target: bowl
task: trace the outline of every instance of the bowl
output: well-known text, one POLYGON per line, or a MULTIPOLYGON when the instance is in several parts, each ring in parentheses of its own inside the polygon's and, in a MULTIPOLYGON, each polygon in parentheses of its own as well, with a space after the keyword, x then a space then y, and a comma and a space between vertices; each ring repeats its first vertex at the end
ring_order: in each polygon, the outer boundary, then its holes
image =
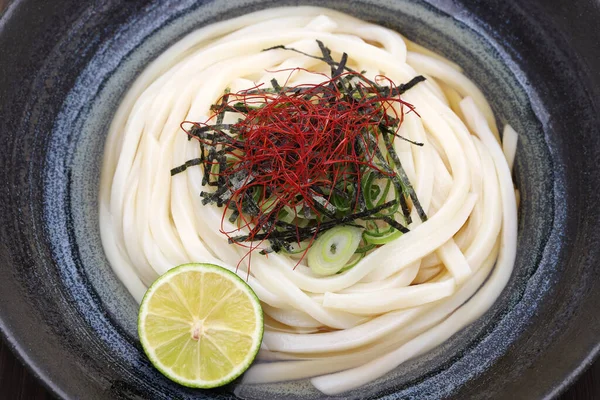
POLYGON ((593 0, 564 1, 554 0, 487 2, 482 0, 312 1, 235 0, 226 2, 189 0, 124 2, 113 0, 101 2, 16 0, 0 21, 0 136, 0 162, 3 185, 0 190, 0 326, 5 340, 55 396, 67 399, 232 398, 235 393, 244 398, 318 399, 324 396, 305 382, 263 385, 238 390, 235 385, 209 391, 187 389, 167 380, 151 366, 142 351, 136 335, 137 304, 111 271, 101 246, 98 223, 98 190, 100 165, 106 131, 121 97, 145 65, 176 40, 197 27, 264 8, 283 5, 310 4, 334 8, 392 28, 459 63, 488 96, 501 123, 509 123, 521 134, 516 163, 516 181, 521 191, 518 251, 514 274, 498 301, 485 315, 440 346, 343 398, 550 398, 559 394, 590 364, 598 352, 600 333, 598 277, 600 272, 600 116, 600 36, 596 28, 600 4, 593 0))

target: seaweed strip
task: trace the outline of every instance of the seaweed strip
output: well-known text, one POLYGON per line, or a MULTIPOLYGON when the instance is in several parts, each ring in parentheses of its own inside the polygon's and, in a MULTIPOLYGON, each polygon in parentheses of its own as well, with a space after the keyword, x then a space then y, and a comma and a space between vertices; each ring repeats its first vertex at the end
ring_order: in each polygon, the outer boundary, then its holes
POLYGON ((399 158, 393 147, 393 145, 386 127, 380 127, 381 134, 387 147, 388 153, 394 162, 397 171, 399 175, 404 187, 409 195, 416 209, 421 221, 425 222, 427 220, 427 216, 423 209, 403 167, 402 166, 399 158))
POLYGON ((388 216, 385 216, 382 218, 384 222, 388 223, 390 226, 403 233, 407 233, 411 231, 406 227, 402 225, 392 218, 388 216))
POLYGON ((185 171, 188 167, 200 165, 205 161, 201 158, 194 158, 196 159, 191 159, 187 161, 183 164, 170 170, 170 175, 173 176, 180 173, 185 171))

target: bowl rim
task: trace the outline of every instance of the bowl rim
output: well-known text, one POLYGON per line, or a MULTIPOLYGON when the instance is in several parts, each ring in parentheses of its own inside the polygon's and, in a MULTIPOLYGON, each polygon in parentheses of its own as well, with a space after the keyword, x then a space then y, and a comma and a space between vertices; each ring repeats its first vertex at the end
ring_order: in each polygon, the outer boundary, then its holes
MULTIPOLYGON (((47 389, 55 396, 62 398, 70 398, 67 392, 53 382, 48 372, 44 369, 42 360, 38 354, 30 351, 24 346, 19 341, 14 331, 6 322, 2 313, 0 313, 0 336, 9 349, 43 386, 47 389)), ((586 370, 587 370, 598 357, 600 353, 600 338, 598 343, 581 359, 576 368, 565 370, 564 378, 560 382, 556 382, 552 390, 546 393, 546 397, 551 398, 555 397, 561 394, 586 370)), ((18 14, 26 8, 25 4, 33 0, 14 0, 9 5, 7 9, 0 18, 0 36, 5 35, 6 27, 14 18, 18 18, 18 14)))

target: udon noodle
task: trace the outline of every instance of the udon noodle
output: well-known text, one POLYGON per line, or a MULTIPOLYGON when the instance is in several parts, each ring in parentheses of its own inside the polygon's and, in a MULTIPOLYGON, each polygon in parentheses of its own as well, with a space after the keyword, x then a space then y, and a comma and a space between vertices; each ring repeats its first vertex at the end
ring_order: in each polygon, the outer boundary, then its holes
POLYGON ((313 274, 306 264, 283 254, 253 255, 249 273, 247 261, 236 272, 248 282, 262 302, 265 318, 265 334, 258 360, 245 374, 244 383, 258 383, 310 378, 313 385, 326 394, 341 393, 382 376, 406 360, 427 352, 482 315, 497 299, 511 275, 516 252, 517 206, 511 172, 518 135, 506 125, 501 140, 492 110, 479 88, 461 73, 461 67, 389 30, 335 11, 309 7, 270 9, 200 28, 170 47, 146 68, 129 89, 115 115, 106 142, 100 190, 100 222, 103 245, 114 271, 138 303, 153 280, 173 267, 188 262, 211 262, 233 271, 247 250, 229 243, 219 231, 223 209, 201 205, 202 168, 192 168, 171 178, 168 170, 200 155, 198 147, 180 128, 181 121, 205 121, 210 114, 210 107, 228 87, 233 92, 277 79, 288 84, 317 83, 318 75, 289 70, 296 67, 326 73, 329 67, 315 59, 283 50, 261 51, 280 44, 318 55, 317 38, 330 48, 335 59, 347 52, 349 66, 371 78, 381 73, 400 84, 420 74, 428 78, 401 96, 419 112, 406 114, 399 134, 425 145, 419 148, 399 139, 393 143, 429 219, 425 223, 414 217, 408 233, 374 250, 351 269, 325 278, 313 274))

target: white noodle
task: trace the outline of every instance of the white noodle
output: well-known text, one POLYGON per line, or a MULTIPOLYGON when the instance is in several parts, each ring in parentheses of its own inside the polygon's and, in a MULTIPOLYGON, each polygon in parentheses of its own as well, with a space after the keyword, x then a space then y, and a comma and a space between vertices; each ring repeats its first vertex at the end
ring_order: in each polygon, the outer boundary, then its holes
MULTIPOLYGON (((430 350, 483 314, 500 294, 510 276, 515 256, 517 222, 515 192, 511 175, 519 135, 506 125, 500 142, 495 117, 482 92, 461 71, 461 67, 389 30, 334 11, 311 6, 265 10, 208 26, 187 35, 152 62, 134 82, 113 119, 107 139, 100 186, 100 226, 104 250, 116 274, 138 302, 151 282, 170 269, 185 262, 213 262, 245 277, 261 301, 265 315, 265 336, 258 360, 244 376, 244 383, 272 382, 312 377, 312 383, 325 394, 338 394, 380 377, 406 360, 430 350), (349 65, 372 79, 383 73, 399 85, 422 73, 428 80, 403 93, 403 99, 415 106, 418 113, 407 114, 398 134, 425 145, 419 147, 397 139, 393 145, 429 219, 422 223, 413 207, 410 232, 374 250, 345 273, 321 278, 296 259, 282 254, 253 255, 251 264, 244 260, 245 250, 230 244, 220 231, 222 208, 201 205, 202 168, 192 168, 171 178, 170 169, 199 156, 199 147, 180 130, 181 121, 204 121, 211 112, 210 107, 228 87, 234 92, 276 79, 291 85, 323 82, 323 77, 303 71, 290 74, 289 70, 298 67, 326 73, 330 67, 314 59, 284 50, 260 51, 280 44, 319 56, 316 38, 330 48, 335 59, 347 52, 349 65)), ((237 228, 225 219, 224 230, 237 228)))

